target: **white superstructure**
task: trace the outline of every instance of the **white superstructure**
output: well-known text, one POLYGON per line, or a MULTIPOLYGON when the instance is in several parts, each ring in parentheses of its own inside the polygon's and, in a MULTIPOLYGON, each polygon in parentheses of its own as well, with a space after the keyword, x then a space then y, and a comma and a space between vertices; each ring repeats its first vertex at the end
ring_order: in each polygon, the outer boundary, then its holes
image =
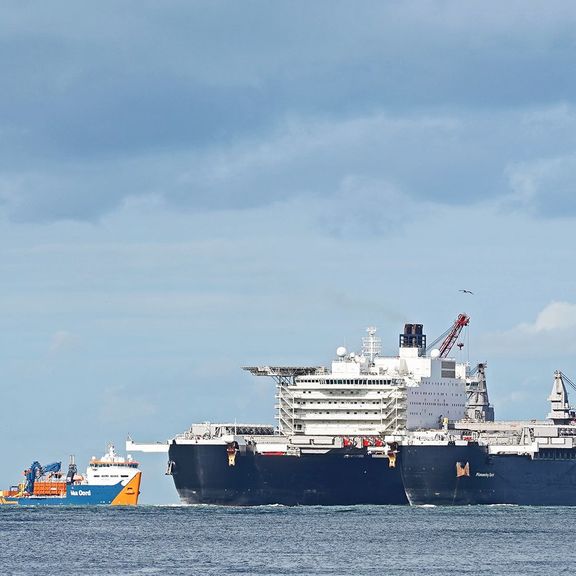
POLYGON ((110 443, 107 453, 100 458, 92 457, 86 469, 85 483, 97 485, 114 485, 121 481, 123 485, 128 483, 135 475, 140 474, 138 462, 134 461, 130 455, 125 458, 118 455, 115 450, 114 446, 110 443))
POLYGON ((436 428, 443 419, 458 420, 466 415, 466 365, 449 358, 442 358, 437 350, 426 356, 426 338, 419 324, 407 324, 401 336, 398 356, 380 356, 381 344, 375 328, 368 328, 361 353, 350 353, 343 347, 337 348, 337 356, 329 369, 322 367, 245 367, 254 375, 274 377, 277 384, 277 414, 279 433, 288 436, 358 436, 391 435, 410 429, 436 428))
MULTIPOLYGON (((509 454, 517 454, 528 455, 532 458, 576 460, 576 452, 562 453, 557 450, 573 450, 576 446, 576 413, 569 404, 565 380, 574 385, 566 375, 557 370, 554 375, 554 382, 549 398, 551 408, 546 420, 514 421, 487 421, 482 418, 474 419, 467 418, 454 422, 449 430, 447 426, 442 429, 422 430, 409 434, 402 442, 406 445, 418 445, 443 446, 449 443, 460 446, 466 446, 470 441, 486 446, 488 454, 504 455, 509 454), (555 451, 555 455, 550 453, 548 449, 555 451)), ((482 374, 480 380, 484 379, 482 374)))

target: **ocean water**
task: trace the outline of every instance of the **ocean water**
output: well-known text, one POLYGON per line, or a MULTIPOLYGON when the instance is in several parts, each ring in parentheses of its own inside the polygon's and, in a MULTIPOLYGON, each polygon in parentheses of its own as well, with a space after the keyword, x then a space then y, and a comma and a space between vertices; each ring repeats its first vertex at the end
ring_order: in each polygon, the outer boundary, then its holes
POLYGON ((571 573, 576 569, 575 510, 571 508, 538 508, 507 506, 481 507, 384 507, 368 506, 346 507, 275 507, 235 508, 204 506, 142 506, 132 509, 97 507, 75 508, 20 508, 4 506, 0 508, 0 575, 72 574, 77 575, 300 575, 479 575, 558 575, 571 573))

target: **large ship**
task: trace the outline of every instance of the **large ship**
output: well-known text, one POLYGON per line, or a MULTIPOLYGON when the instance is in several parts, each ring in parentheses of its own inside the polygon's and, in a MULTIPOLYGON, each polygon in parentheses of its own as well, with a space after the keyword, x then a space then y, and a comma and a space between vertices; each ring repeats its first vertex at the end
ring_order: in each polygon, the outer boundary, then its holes
POLYGON ((405 439, 402 449, 401 467, 404 488, 411 505, 513 504, 518 505, 576 505, 576 415, 569 404, 565 382, 572 383, 562 372, 556 371, 549 400, 552 406, 546 421, 475 423, 463 421, 442 430, 415 433, 405 439))
POLYGON ((381 356, 381 342, 374 328, 368 328, 360 353, 348 352, 345 347, 339 347, 330 368, 319 366, 257 366, 244 368, 253 375, 271 377, 276 383, 277 427, 256 424, 214 423, 193 424, 187 432, 176 436, 165 444, 137 444, 128 439, 127 450, 168 451, 168 469, 182 502, 190 504, 217 504, 240 505, 281 504, 289 505, 408 504, 399 467, 402 455, 399 445, 407 429, 436 428, 439 422, 459 420, 478 407, 475 402, 478 377, 470 374, 468 365, 447 357, 462 328, 468 324, 468 317, 462 313, 445 336, 441 346, 429 353, 422 324, 407 324, 399 338, 398 355, 381 356))
POLYGON ((93 457, 88 464, 85 475, 79 474, 74 457, 71 457, 67 472, 62 472, 61 461, 42 466, 37 460, 24 472, 24 481, 0 492, 0 505, 24 505, 28 506, 47 505, 110 505, 133 506, 138 502, 141 474, 138 463, 129 456, 125 458, 117 455, 113 445, 109 445, 107 453, 99 459, 93 457))

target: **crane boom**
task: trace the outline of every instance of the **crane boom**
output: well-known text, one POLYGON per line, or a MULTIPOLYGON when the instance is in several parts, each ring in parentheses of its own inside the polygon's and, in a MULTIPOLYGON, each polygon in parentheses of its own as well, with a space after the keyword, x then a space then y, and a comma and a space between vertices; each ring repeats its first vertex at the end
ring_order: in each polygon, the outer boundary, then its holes
POLYGON ((37 480, 46 474, 52 472, 59 472, 61 468, 61 462, 54 462, 43 467, 38 461, 34 461, 30 467, 24 473, 25 477, 26 475, 25 491, 31 494, 33 493, 36 480, 37 480))
POLYGON ((440 357, 445 358, 450 352, 453 346, 460 334, 463 328, 469 324, 470 318, 465 314, 460 314, 456 320, 443 341, 439 349, 440 353, 440 357))

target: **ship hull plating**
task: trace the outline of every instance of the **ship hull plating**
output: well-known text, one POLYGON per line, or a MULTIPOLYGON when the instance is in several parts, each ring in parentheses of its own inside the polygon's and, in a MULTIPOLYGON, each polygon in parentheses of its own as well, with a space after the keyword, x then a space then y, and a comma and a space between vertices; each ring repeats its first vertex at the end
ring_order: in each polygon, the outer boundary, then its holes
POLYGON ((404 486, 410 503, 414 505, 449 505, 502 504, 551 506, 562 505, 576 506, 576 450, 552 450, 538 454, 534 460, 529 454, 489 454, 486 447, 471 443, 467 445, 454 445, 432 446, 411 445, 403 446, 401 467, 404 486))
POLYGON ((260 454, 249 449, 239 451, 235 457, 234 465, 230 465, 225 445, 181 444, 172 443, 169 449, 169 458, 172 463, 172 476, 182 502, 189 504, 244 505, 266 505, 270 504, 301 505, 408 504, 402 484, 399 467, 390 467, 388 458, 369 456, 366 450, 354 448, 334 449, 324 454, 304 454, 297 456, 282 454, 260 454))
POLYGON ((23 497, 13 496, 5 496, 4 492, 0 492, 0 505, 41 506, 86 506, 101 505, 124 506, 135 506, 138 501, 141 473, 139 472, 126 483, 119 482, 112 485, 96 485, 92 484, 68 485, 64 494, 60 496, 42 496, 28 495, 23 497))

